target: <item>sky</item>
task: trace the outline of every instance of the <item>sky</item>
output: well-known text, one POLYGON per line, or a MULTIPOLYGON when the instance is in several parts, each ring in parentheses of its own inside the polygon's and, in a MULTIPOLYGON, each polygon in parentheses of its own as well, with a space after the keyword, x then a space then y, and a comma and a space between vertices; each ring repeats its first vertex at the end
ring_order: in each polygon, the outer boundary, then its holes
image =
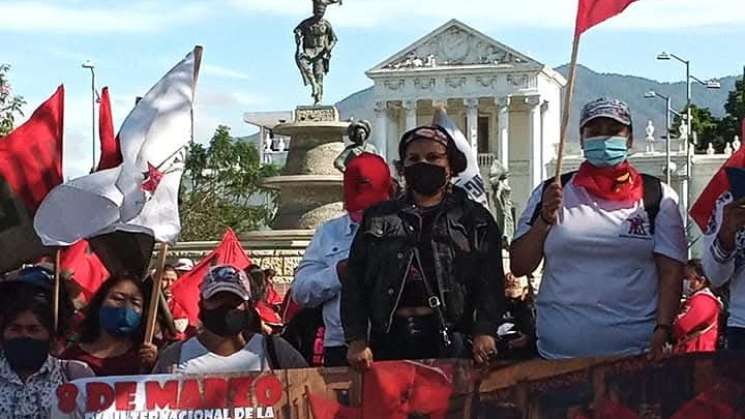
MULTIPOLYGON (((256 130, 241 121, 243 112, 290 110, 310 102, 310 89, 304 87, 294 61, 294 27, 311 13, 312 0, 31 0, 0 0, 0 63, 12 64, 10 78, 14 91, 28 100, 25 109, 27 116, 63 82, 66 88, 64 174, 67 179, 85 174, 91 166, 91 75, 81 64, 89 59, 95 63, 96 87, 109 86, 116 129, 134 105, 135 96, 141 96, 198 43, 205 48, 197 90, 195 116, 195 140, 206 143, 219 124, 229 125, 234 136, 250 135, 256 130)), ((344 0, 343 5, 329 5, 327 16, 339 38, 325 86, 325 102, 334 103, 373 84, 363 73, 452 18, 457 18, 501 42, 547 65, 556 66, 569 62, 577 0, 344 0)), ((745 40, 745 2, 741 0, 639 0, 621 15, 583 35, 579 61, 595 71, 635 75, 670 82, 682 80, 685 74, 683 64, 654 60, 663 49, 692 61, 692 74, 702 79, 741 74, 745 59, 741 51, 745 40)))

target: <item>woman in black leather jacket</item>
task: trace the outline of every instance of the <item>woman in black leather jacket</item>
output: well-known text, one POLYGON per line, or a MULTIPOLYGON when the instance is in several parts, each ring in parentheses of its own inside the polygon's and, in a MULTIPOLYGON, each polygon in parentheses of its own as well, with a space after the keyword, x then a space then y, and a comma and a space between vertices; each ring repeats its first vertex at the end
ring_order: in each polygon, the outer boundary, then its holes
POLYGON ((406 185, 401 198, 368 208, 353 243, 348 262, 339 264, 338 270, 342 283, 341 314, 346 340, 349 346, 348 361, 354 368, 365 369, 374 360, 418 359, 468 356, 468 346, 472 347, 471 354, 477 362, 484 362, 496 354, 495 337, 504 303, 502 259, 498 227, 486 208, 468 198, 464 190, 452 185, 450 180, 466 168, 466 158, 445 130, 436 125, 419 127, 404 134, 398 149, 406 185))

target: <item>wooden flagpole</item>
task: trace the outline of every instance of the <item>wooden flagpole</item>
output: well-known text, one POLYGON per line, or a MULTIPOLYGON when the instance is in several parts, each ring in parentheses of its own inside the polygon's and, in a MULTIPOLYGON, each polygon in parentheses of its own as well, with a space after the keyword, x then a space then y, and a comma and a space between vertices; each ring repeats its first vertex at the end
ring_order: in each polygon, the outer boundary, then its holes
POLYGON ((161 243, 157 264, 157 268, 155 273, 152 278, 152 290, 150 298, 146 320, 146 327, 144 343, 151 344, 154 338, 161 288, 162 276, 166 261, 169 245, 166 243, 161 243))
POLYGON ((59 332, 59 317, 60 295, 61 267, 61 249, 57 249, 55 256, 55 264, 54 279, 52 301, 53 317, 54 329, 55 333, 59 332))
POLYGON ((579 47, 579 42, 581 34, 575 33, 573 43, 569 74, 564 101, 561 126, 560 139, 558 151, 554 181, 560 184, 560 176, 562 172, 562 166, 565 146, 573 96, 579 47))

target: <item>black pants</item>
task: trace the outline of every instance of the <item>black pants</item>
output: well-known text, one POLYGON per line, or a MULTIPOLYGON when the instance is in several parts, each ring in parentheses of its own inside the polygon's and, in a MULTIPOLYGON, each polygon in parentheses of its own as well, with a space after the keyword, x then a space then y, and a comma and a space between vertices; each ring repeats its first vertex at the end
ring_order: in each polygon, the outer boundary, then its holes
POLYGON ((745 351, 745 328, 737 327, 727 327, 726 332, 726 346, 728 350, 739 351, 745 351))
POLYGON ((324 367, 333 367, 348 366, 346 357, 347 353, 347 346, 334 346, 332 347, 324 347, 324 367))
POLYGON ((439 322, 435 314, 427 316, 404 317, 394 316, 389 334, 373 334, 371 341, 374 360, 429 359, 442 357, 443 353, 439 322))

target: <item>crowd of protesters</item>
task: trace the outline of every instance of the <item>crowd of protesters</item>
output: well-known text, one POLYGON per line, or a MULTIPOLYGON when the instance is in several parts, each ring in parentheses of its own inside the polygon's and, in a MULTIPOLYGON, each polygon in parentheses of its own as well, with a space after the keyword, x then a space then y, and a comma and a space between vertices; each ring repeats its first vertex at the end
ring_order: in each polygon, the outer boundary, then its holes
POLYGON ((242 270, 229 264, 209 267, 199 287, 199 322, 194 326, 179 315, 171 289, 195 264, 186 258, 164 267, 161 277, 163 305, 171 310, 171 327, 159 321, 154 342, 144 341, 151 287, 138 276, 123 272, 112 274, 82 308, 74 306, 63 286, 57 313, 52 308, 54 273, 48 263, 8 273, 0 284, 0 417, 38 417, 60 383, 82 377, 156 373, 215 374, 317 366, 350 366, 361 371, 382 360, 464 357, 483 364, 492 360, 558 359, 594 356, 628 356, 646 353, 655 361, 668 352, 714 351, 723 346, 735 350, 745 350, 745 203, 723 194, 706 236, 702 260, 690 260, 676 192, 656 178, 639 173, 627 159, 634 139, 630 109, 617 99, 600 99, 585 105, 578 128, 585 159, 578 170, 538 185, 527 203, 510 248, 510 272, 504 272, 501 235, 491 213, 451 181, 466 168, 467 158, 447 131, 436 125, 421 126, 404 134, 399 144, 398 181, 392 177, 387 163, 377 155, 364 153, 350 161, 344 172, 345 215, 325 222, 316 231, 284 300, 272 286, 277 272, 254 265, 242 270), (539 286, 534 286, 534 272, 542 277, 539 286))

